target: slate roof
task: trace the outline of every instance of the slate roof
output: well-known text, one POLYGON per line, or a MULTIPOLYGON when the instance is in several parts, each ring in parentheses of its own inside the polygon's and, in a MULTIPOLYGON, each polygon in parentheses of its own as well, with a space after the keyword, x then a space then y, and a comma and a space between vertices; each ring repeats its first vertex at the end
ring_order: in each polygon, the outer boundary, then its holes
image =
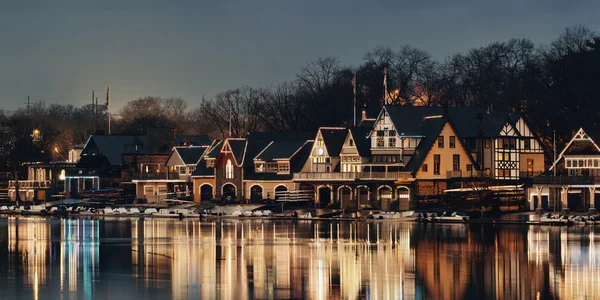
POLYGON ((371 147, 371 141, 368 136, 372 128, 360 127, 353 127, 349 129, 351 133, 354 140, 354 143, 359 155, 362 157, 370 157, 371 153, 370 149, 371 147))
MULTIPOLYGON (((453 122, 456 129, 461 132, 463 138, 473 138, 477 137, 478 125, 477 115, 481 113, 482 121, 482 131, 483 137, 496 137, 502 129, 504 125, 508 122, 512 125, 516 124, 519 118, 519 114, 513 114, 505 112, 490 112, 485 108, 453 107, 448 107, 448 116, 453 122)), ((398 133, 411 136, 423 136, 426 129, 420 126, 428 116, 443 116, 443 108, 439 107, 420 107, 398 106, 385 106, 386 109, 398 133)))
MULTIPOLYGON (((308 158, 310 154, 313 145, 313 141, 305 141, 304 144, 300 145, 299 150, 291 157, 290 162, 290 174, 264 173, 258 173, 254 172, 254 166, 248 166, 244 172, 244 180, 292 180, 293 174, 294 173, 300 172, 305 162, 308 158)), ((293 141, 291 142, 285 142, 288 143, 296 143, 293 141)))
POLYGON ((238 165, 241 165, 246 145, 246 140, 244 139, 228 139, 227 141, 232 152, 238 165))
POLYGON ((214 176, 215 174, 215 169, 213 168, 207 168, 206 165, 206 161, 204 157, 200 158, 193 173, 192 172, 192 176, 214 176))
POLYGON ((127 148, 134 143, 137 136, 125 135, 92 135, 88 142, 93 141, 97 146, 101 154, 105 156, 108 160, 111 165, 116 166, 120 166, 124 164, 124 162, 122 159, 122 155, 127 148))
POLYGON ((205 156, 206 158, 210 158, 215 159, 217 158, 223 146, 224 142, 223 140, 215 140, 211 146, 210 150, 208 152, 205 156))
POLYGON ((192 147, 178 147, 173 151, 177 151, 177 152, 183 161, 185 165, 197 164, 197 163, 202 155, 203 155, 207 148, 207 146, 200 147, 194 146, 190 146, 192 147))
POLYGON ((176 136, 175 137, 175 141, 178 147, 179 146, 183 146, 186 140, 187 141, 192 145, 195 146, 209 146, 211 143, 210 138, 206 135, 178 135, 176 136))
MULTIPOLYGON (((423 121, 422 128, 425 136, 421 141, 415 150, 415 151, 405 166, 404 171, 410 171, 413 175, 416 174, 427 155, 435 144, 439 135, 443 129, 446 123, 450 124, 457 136, 461 136, 462 133, 458 130, 453 120, 445 118, 435 118, 431 119, 427 119, 423 121)), ((472 156, 462 139, 458 138, 458 142, 466 152, 474 168, 478 168, 479 166, 472 156)))
MULTIPOLYGON (((254 167, 254 158, 268 146, 272 142, 300 142, 304 143, 308 140, 314 139, 314 133, 298 132, 251 132, 246 137, 247 143, 243 161, 243 167, 254 167)), ((277 157, 282 154, 276 154, 277 157)))
POLYGON ((347 128, 319 128, 322 137, 329 156, 339 156, 340 153, 347 134, 347 128))
POLYGON ((266 161, 272 161, 286 159, 290 159, 307 141, 273 141, 261 152, 253 160, 266 161))

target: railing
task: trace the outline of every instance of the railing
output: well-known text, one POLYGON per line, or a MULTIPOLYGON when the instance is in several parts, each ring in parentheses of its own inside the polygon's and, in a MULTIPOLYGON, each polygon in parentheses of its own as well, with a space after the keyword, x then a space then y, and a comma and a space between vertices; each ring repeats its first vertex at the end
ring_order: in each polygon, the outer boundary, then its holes
POLYGON ((382 179, 391 180, 404 179, 408 178, 412 178, 411 172, 303 172, 301 173, 293 173, 293 180, 306 180, 308 181, 313 180, 324 181, 328 180, 339 181, 364 180, 384 180, 382 179))
POLYGON ((521 171, 520 174, 520 178, 532 178, 537 176, 541 176, 540 175, 545 172, 543 171, 521 171))
MULTIPOLYGON (((18 183, 19 184, 19 188, 38 188, 43 189, 52 187, 51 181, 47 180, 42 181, 32 180, 19 180, 18 183)), ((9 188, 16 188, 16 181, 10 179, 9 184, 9 188)))
POLYGON ((449 178, 474 178, 489 177, 491 176, 491 172, 487 171, 475 171, 477 170, 469 171, 464 171, 461 170, 457 171, 447 171, 446 175, 448 179, 449 178))
POLYGON ((600 184, 600 177, 586 176, 539 176, 533 178, 533 184, 548 184, 569 185, 581 185, 600 184))
POLYGON ((189 176, 185 175, 181 175, 181 177, 178 173, 156 172, 150 172, 146 173, 136 173, 133 175, 133 179, 138 180, 188 180, 189 176))

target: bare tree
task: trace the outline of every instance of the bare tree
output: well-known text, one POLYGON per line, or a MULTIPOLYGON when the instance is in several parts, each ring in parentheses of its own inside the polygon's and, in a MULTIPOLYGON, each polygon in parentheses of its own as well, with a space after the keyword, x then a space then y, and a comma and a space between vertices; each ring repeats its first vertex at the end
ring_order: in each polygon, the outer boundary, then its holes
POLYGON ((184 119, 187 115, 187 111, 188 105, 186 101, 181 98, 177 97, 170 97, 163 100, 162 103, 162 108, 167 118, 171 120, 180 120, 184 119))

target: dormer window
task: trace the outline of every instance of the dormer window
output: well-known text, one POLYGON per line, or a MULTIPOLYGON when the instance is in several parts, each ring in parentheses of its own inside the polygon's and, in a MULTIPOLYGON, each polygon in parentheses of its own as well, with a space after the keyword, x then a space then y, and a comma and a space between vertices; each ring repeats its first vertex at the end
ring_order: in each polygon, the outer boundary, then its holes
POLYGON ((265 163, 263 162, 258 162, 256 163, 255 164, 255 172, 262 173, 265 171, 265 163))
POLYGON ((215 160, 206 160, 206 167, 209 168, 214 168, 215 164, 215 160))
POLYGON ((289 173, 290 171, 290 166, 289 162, 279 162, 278 165, 278 172, 281 173, 289 173))

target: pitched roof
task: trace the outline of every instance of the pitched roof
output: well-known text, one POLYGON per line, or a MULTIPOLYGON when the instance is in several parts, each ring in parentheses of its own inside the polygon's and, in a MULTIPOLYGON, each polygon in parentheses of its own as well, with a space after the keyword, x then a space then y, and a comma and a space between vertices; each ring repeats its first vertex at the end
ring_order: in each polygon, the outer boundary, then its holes
POLYGON ((199 161, 200 157, 203 155, 207 148, 207 146, 200 147, 194 146, 190 146, 192 147, 176 147, 174 151, 176 151, 186 165, 195 164, 199 161))
POLYGON ((272 142, 300 142, 304 143, 308 140, 310 140, 314 137, 314 133, 298 132, 251 132, 246 137, 247 143, 243 161, 243 166, 246 167, 254 166, 254 158, 262 152, 272 142))
POLYGON ((91 140, 92 140, 97 146, 101 154, 105 156, 108 160, 111 165, 115 166, 119 166, 123 164, 122 155, 127 148, 134 143, 137 136, 125 135, 92 135, 86 144, 86 148, 91 140))
POLYGON ((413 176, 417 172, 419 168, 437 139, 437 137, 442 130, 446 123, 446 120, 442 118, 437 118, 433 119, 428 119, 423 122, 423 129, 424 137, 419 143, 413 154, 405 166, 405 171, 409 171, 413 173, 413 176))
POLYGON ((215 159, 217 158, 224 144, 224 141, 222 140, 214 140, 210 148, 205 156, 206 158, 210 158, 215 159))
POLYGON ((194 171, 191 176, 214 176, 215 174, 215 169, 213 168, 207 168, 206 166, 206 162, 204 158, 205 157, 201 157, 198 162, 194 171))
POLYGON ((238 165, 241 165, 246 145, 246 140, 244 139, 228 139, 227 142, 238 165))
MULTIPOLYGON (((463 138, 473 138, 478 136, 478 115, 481 115, 482 120, 481 124, 483 137, 496 137, 503 127, 508 122, 514 126, 521 115, 498 111, 491 112, 485 108, 457 107, 448 107, 448 116, 453 122, 456 129, 461 132, 463 138)), ((426 120, 426 117, 439 116, 443 116, 443 108, 439 107, 424 107, 402 106, 385 106, 385 109, 388 113, 398 133, 411 136, 424 136, 424 128, 417 126, 426 120)))
POLYGON ((209 146, 211 143, 210 138, 206 135, 178 135, 176 136, 175 137, 175 141, 178 147, 179 146, 183 146, 187 140, 190 145, 197 146, 209 146))
POLYGON ((371 153, 370 151, 371 145, 371 141, 368 137, 371 128, 361 127, 353 127, 349 129, 351 133, 354 140, 354 143, 359 155, 362 157, 369 157, 371 153))
MULTIPOLYGON (((409 161, 405 164, 405 170, 410 171, 413 175, 417 172, 433 146, 437 140, 437 138, 447 123, 449 124, 457 136, 461 136, 461 132, 457 129, 453 120, 445 118, 434 118, 432 119, 426 119, 423 124, 423 129, 425 133, 425 137, 421 141, 415 150, 409 161)), ((462 139, 458 138, 457 141, 465 151, 470 160, 470 161, 474 168, 478 168, 478 165, 467 148, 462 139)))
POLYGON ((347 134, 347 128, 320 128, 319 130, 323 139, 326 148, 329 156, 339 156, 340 153, 347 134))
POLYGON ((271 161, 285 159, 290 159, 307 141, 273 141, 261 152, 253 160, 266 161, 271 161))
POLYGON ((264 173, 256 173, 253 166, 248 168, 244 173, 244 180, 292 180, 293 174, 294 173, 300 172, 305 163, 309 156, 313 145, 313 141, 306 141, 290 159, 290 174, 264 173))

